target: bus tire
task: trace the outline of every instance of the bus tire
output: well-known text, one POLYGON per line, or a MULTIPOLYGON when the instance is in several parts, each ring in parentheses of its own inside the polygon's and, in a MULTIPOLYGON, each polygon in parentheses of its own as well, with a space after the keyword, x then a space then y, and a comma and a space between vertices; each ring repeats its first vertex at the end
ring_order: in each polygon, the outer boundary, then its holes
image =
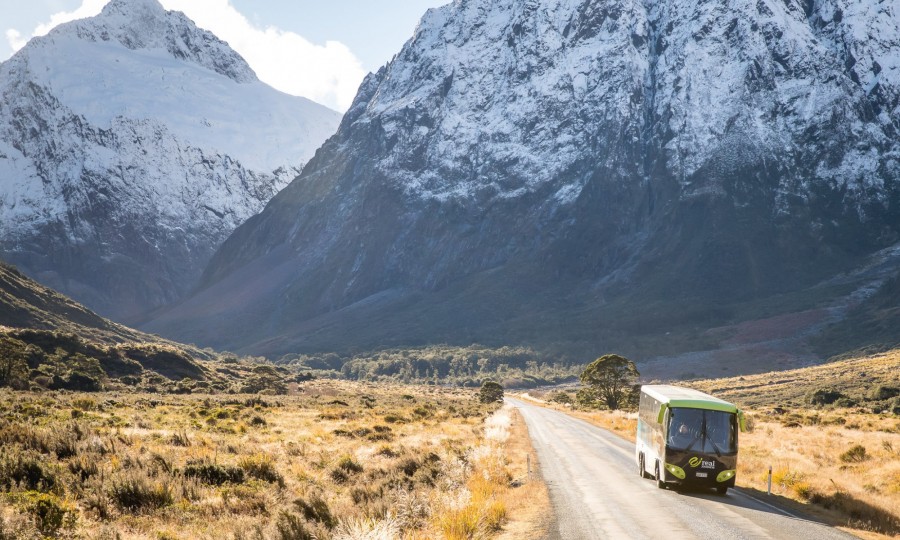
POLYGON ((659 462, 657 462, 655 468, 655 478, 658 488, 662 489, 666 489, 666 484, 661 475, 660 470, 659 462))
POLYGON ((727 493, 729 486, 725 485, 723 486, 717 486, 717 488, 716 489, 719 495, 727 495, 727 493))

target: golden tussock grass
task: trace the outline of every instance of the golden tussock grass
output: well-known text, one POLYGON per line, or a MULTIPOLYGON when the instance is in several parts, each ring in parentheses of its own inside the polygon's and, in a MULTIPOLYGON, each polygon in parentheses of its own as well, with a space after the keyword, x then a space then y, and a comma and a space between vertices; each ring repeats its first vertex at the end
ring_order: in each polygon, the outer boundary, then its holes
POLYGON ((360 384, 336 381, 310 381, 289 396, 92 394, 0 392, 0 538, 71 537, 105 539, 213 538, 217 540, 288 540, 296 538, 343 539, 486 538, 496 535, 508 520, 513 481, 504 445, 510 429, 509 413, 492 416, 498 406, 479 404, 474 390, 360 384))

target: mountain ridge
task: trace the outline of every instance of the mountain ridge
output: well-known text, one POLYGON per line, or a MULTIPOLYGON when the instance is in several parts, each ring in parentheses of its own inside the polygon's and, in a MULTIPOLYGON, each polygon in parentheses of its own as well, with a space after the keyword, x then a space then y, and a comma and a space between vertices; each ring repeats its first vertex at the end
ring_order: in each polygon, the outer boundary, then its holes
POLYGON ((224 243, 205 271, 201 291, 147 326, 156 331, 245 350, 281 352, 436 343, 534 344, 563 341, 577 348, 623 346, 681 328, 688 334, 724 319, 742 319, 746 304, 810 289, 898 241, 900 88, 900 32, 883 21, 895 20, 891 5, 863 0, 801 2, 616 2, 601 6, 577 0, 543 3, 509 0, 485 4, 462 0, 427 13, 414 36, 388 66, 367 78, 338 130, 295 181, 224 243), (243 286, 259 291, 257 297, 236 300, 243 286))

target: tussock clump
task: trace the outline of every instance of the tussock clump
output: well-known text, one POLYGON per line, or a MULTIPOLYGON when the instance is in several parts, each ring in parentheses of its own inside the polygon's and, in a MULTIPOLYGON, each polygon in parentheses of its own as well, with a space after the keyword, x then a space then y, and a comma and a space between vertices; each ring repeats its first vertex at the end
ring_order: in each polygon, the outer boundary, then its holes
POLYGON ((337 467, 347 473, 352 474, 358 473, 363 471, 363 467, 350 456, 343 456, 339 461, 337 467))
POLYGON ((301 517, 293 512, 281 511, 275 524, 276 530, 276 534, 275 538, 278 540, 319 540, 319 537, 301 517))
POLYGON ((189 436, 186 431, 182 430, 172 434, 168 439, 169 444, 173 446, 180 447, 188 447, 191 445, 189 436))
POLYGON ((205 462, 191 463, 185 466, 183 473, 186 478, 195 478, 206 484, 219 486, 228 483, 239 484, 244 482, 244 469, 238 467, 226 466, 205 462))
POLYGON ((129 473, 113 479, 108 492, 109 499, 121 510, 132 512, 140 512, 156 510, 173 504, 174 498, 170 486, 165 482, 150 479, 138 473, 129 473))
POLYGON ((274 459, 269 455, 261 453, 243 457, 237 465, 242 469, 251 477, 262 481, 276 484, 280 486, 284 486, 284 480, 282 475, 277 471, 274 459))
POLYGON ((841 462, 850 463, 859 463, 867 460, 868 458, 867 452, 865 447, 861 445, 855 445, 840 455, 841 462))
POLYGON ((326 501, 320 495, 316 494, 311 496, 307 499, 299 498, 294 501, 294 505, 300 514, 308 521, 320 523, 327 528, 332 528, 338 523, 333 515, 326 501))
POLYGON ((376 455, 385 456, 383 457, 394 458, 400 455, 389 446, 383 445, 376 451, 376 455))

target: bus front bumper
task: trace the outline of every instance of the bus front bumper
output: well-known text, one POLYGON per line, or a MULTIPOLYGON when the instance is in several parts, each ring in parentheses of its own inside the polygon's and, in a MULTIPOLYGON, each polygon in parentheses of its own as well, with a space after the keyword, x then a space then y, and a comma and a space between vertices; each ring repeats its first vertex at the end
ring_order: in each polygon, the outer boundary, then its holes
POLYGON ((665 462, 663 480, 667 483, 707 487, 717 487, 721 486, 734 487, 736 475, 736 470, 720 470, 722 471, 688 469, 687 471, 681 467, 665 462))

